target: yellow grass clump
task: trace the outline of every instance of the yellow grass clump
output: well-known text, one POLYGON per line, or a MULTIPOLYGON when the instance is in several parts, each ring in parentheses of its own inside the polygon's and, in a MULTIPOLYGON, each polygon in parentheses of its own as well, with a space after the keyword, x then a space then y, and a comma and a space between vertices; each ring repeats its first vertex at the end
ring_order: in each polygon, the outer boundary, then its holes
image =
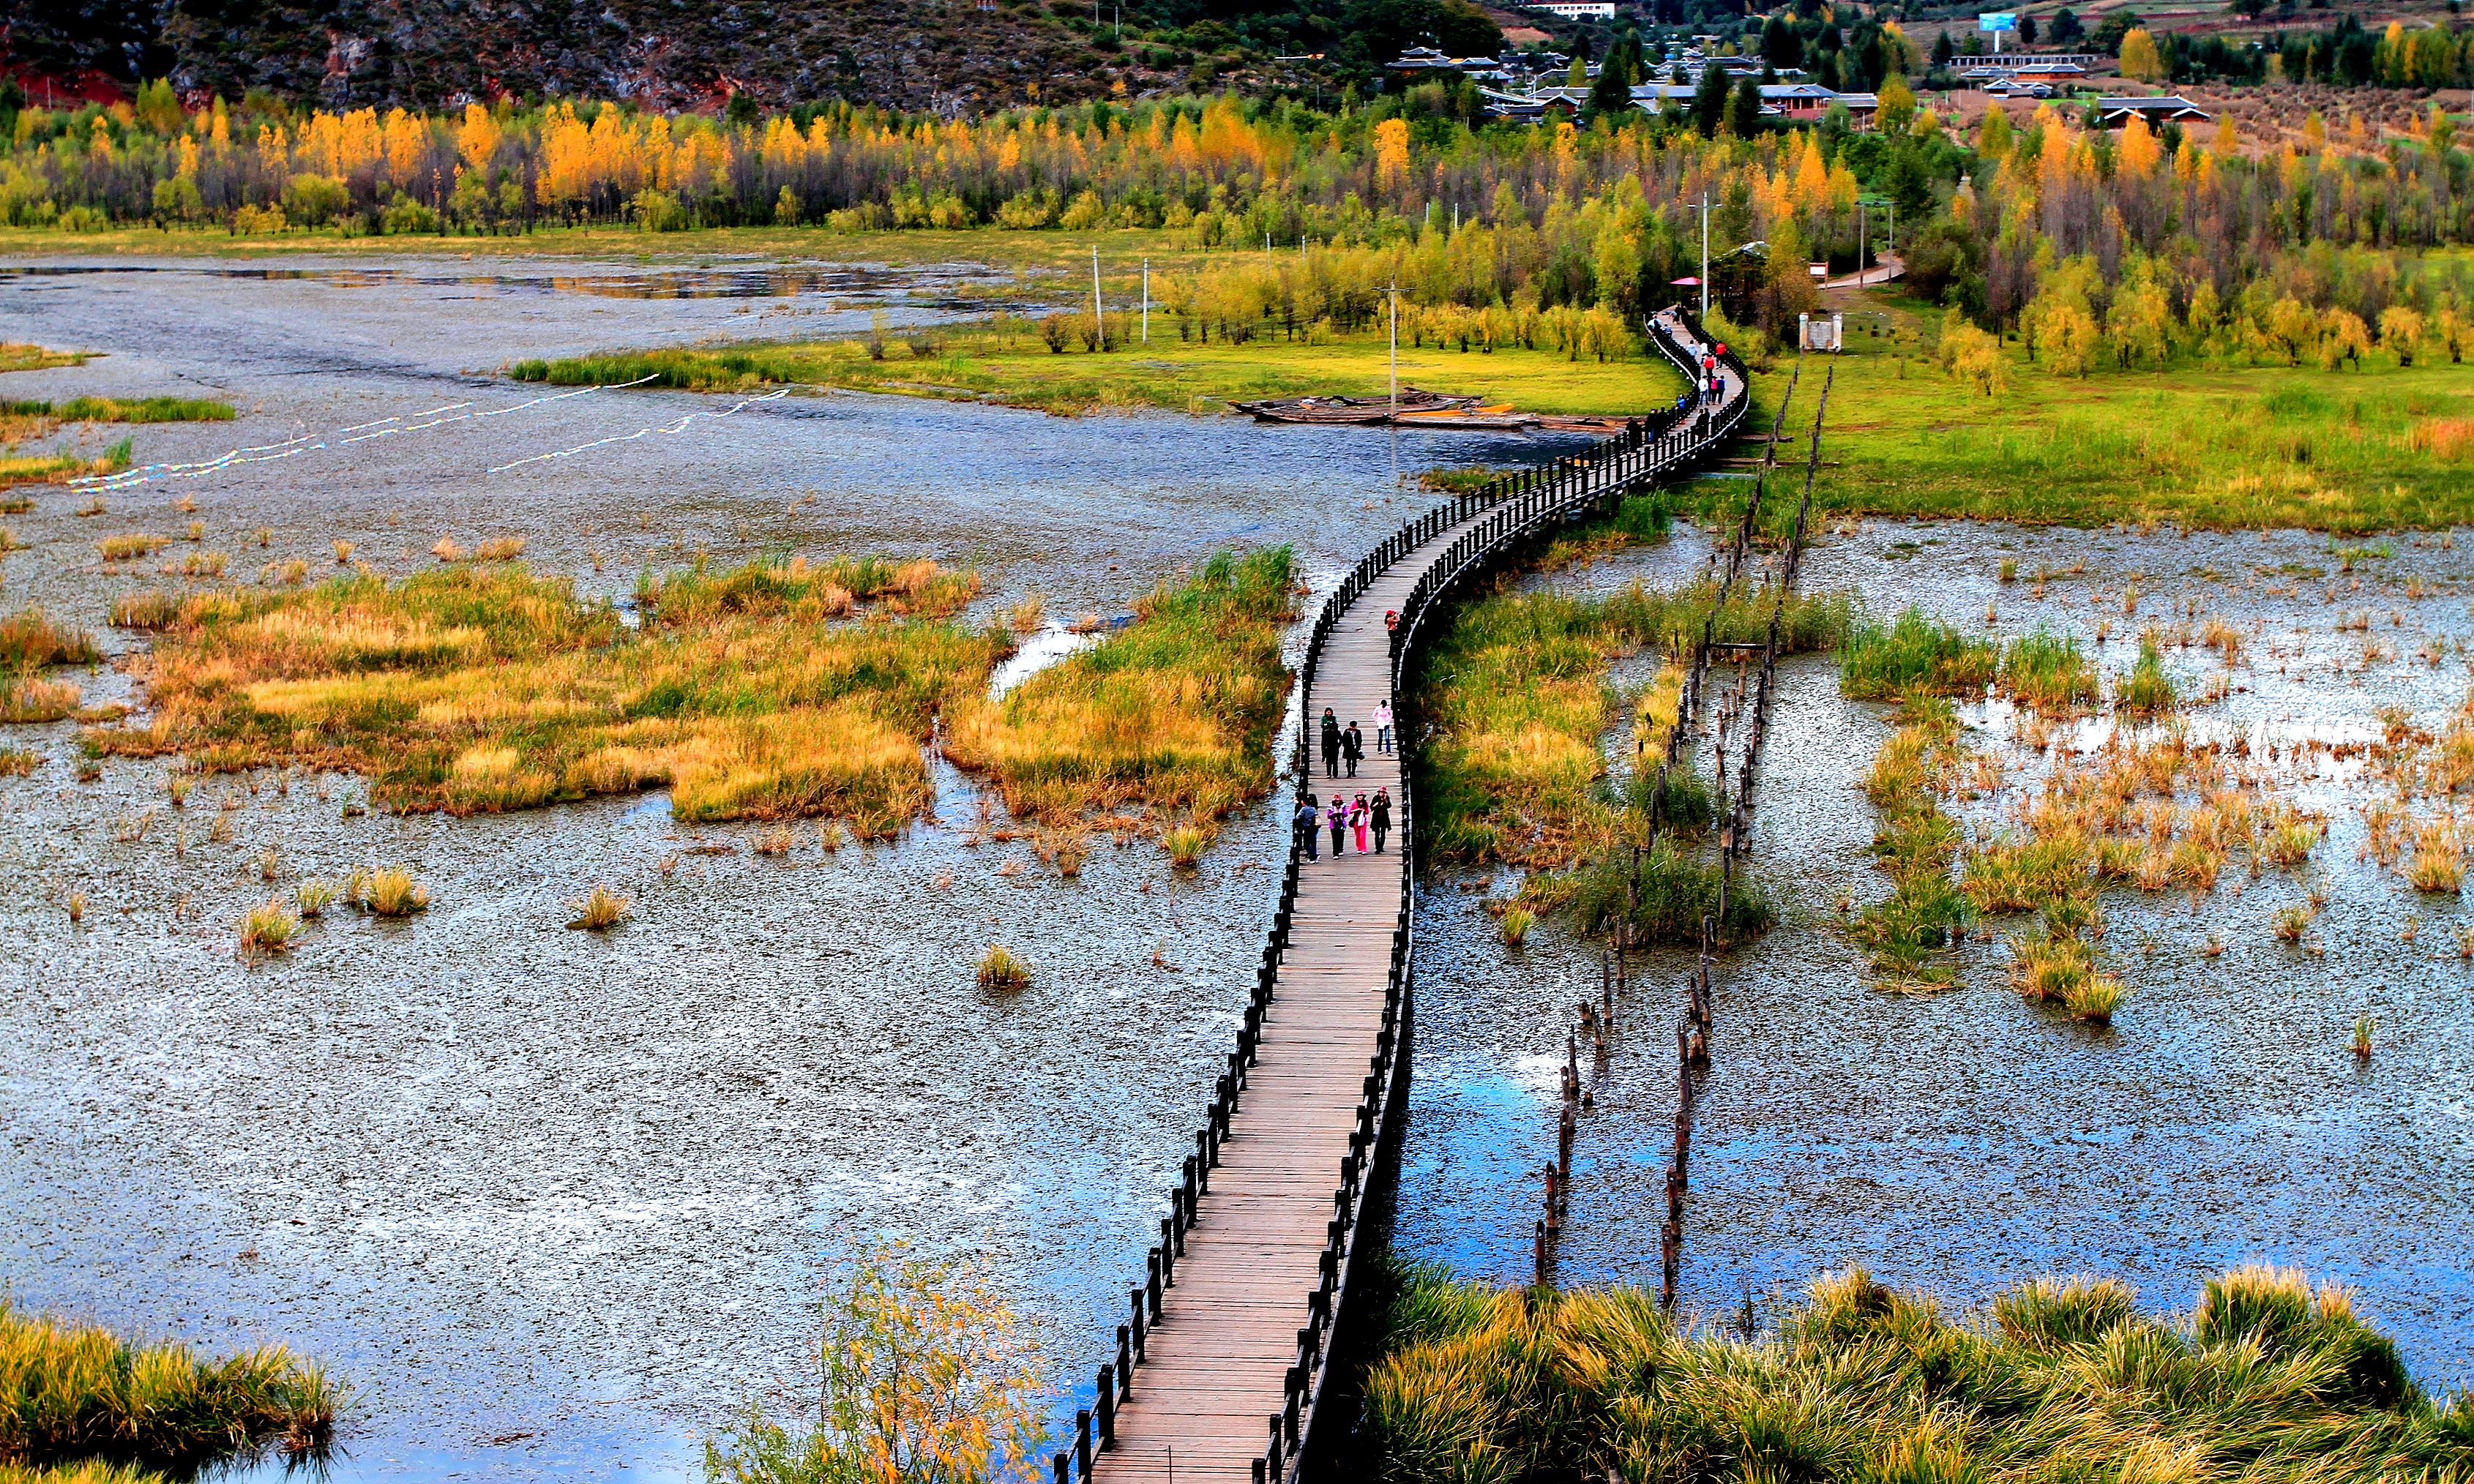
POLYGON ((991 945, 980 961, 977 972, 978 983, 986 988, 1010 991, 1027 988, 1031 978, 1030 967, 1004 945, 991 945))
POLYGON ((168 543, 166 539, 143 533, 126 533, 104 538, 94 542, 102 558, 107 562, 127 561, 149 556, 168 543))
POLYGON ((428 889, 401 868, 386 868, 368 873, 358 898, 365 910, 376 916, 387 918, 408 917, 425 911, 431 902, 428 889))
POLYGON ((568 904, 573 916, 567 925, 572 930, 602 931, 618 924, 633 914, 630 898, 597 883, 585 897, 568 904))
POLYGON ((301 919, 285 907, 280 898, 274 898, 245 914, 239 931, 239 947, 244 958, 263 957, 288 949, 301 929, 301 919))

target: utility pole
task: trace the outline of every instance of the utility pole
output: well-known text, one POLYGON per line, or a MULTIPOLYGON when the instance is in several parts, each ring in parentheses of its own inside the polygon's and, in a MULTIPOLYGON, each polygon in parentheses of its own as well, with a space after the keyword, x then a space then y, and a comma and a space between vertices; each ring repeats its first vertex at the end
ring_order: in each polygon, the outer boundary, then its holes
POLYGON ((1700 208, 1703 219, 1702 247, 1702 257, 1700 276, 1701 302, 1700 318, 1706 323, 1709 312, 1709 284, 1710 267, 1709 245, 1709 205, 1705 190, 1700 203, 1700 208))
POLYGON ((1099 253, 1095 243, 1092 251, 1095 329, 1098 347, 1104 351, 1106 347, 1105 329, 1101 286, 1099 253))
POLYGON ((1397 292, 1396 282, 1387 287, 1390 298, 1390 385, 1391 414, 1396 424, 1398 395, 1397 365, 1397 292))
POLYGON ((1858 198, 1859 223, 1857 269, 1857 287, 1865 284, 1865 263, 1868 235, 1867 207, 1858 198))
POLYGON ((1148 328, 1149 303, 1149 278, 1148 260, 1146 256, 1143 260, 1142 278, 1142 342, 1146 347, 1149 341, 1148 328))

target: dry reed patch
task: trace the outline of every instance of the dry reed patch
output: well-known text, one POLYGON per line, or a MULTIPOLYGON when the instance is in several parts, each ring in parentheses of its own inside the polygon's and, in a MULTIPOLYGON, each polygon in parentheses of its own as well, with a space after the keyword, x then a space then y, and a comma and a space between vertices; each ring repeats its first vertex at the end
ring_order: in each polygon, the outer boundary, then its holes
POLYGON ((2474 419, 2434 419, 2415 423, 2409 434, 2409 444, 2415 452, 2444 460, 2462 460, 2474 457, 2474 419))
POLYGON ((1135 624, 1035 675, 993 705, 978 699, 954 708, 948 751, 958 764, 992 777, 1013 814, 1053 828, 1139 803, 1154 817, 1175 811, 1208 837, 1230 811, 1270 790, 1270 744, 1289 685, 1279 648, 1291 610, 1292 554, 1283 546, 1239 558, 1222 552, 1181 586, 1163 585, 1138 604, 1135 624))
POLYGON ((362 573, 297 592, 223 591, 191 599, 161 634, 151 668, 149 727, 90 732, 97 748, 133 756, 185 752, 201 766, 225 770, 289 760, 369 775, 376 802, 390 808, 474 812, 528 807, 566 799, 668 786, 683 820, 842 814, 866 835, 895 831, 926 802, 927 774, 919 750, 939 712, 978 703, 1005 638, 927 621, 834 624, 818 613, 706 607, 695 623, 673 622, 667 605, 640 634, 627 632, 608 606, 577 602, 567 583, 465 562, 392 583, 362 573))
POLYGON ((68 718, 80 708, 83 690, 74 682, 47 681, 30 672, 0 679, 0 724, 34 724, 54 722, 68 718))
POLYGON ((168 539, 144 533, 125 533, 100 539, 94 543, 103 561, 107 562, 124 562, 150 556, 169 543, 168 539))
POLYGON ((0 619, 0 671, 14 671, 64 663, 95 663, 102 658, 91 634, 54 622, 40 608, 29 608, 0 619))
POLYGON ((479 543, 473 552, 473 560, 484 562, 512 562, 521 555, 527 544, 526 539, 519 536, 490 539, 479 543))
POLYGON ((157 589, 123 595, 115 600, 110 610, 109 622, 116 627, 143 630, 160 629, 170 624, 180 611, 182 600, 178 595, 157 589))

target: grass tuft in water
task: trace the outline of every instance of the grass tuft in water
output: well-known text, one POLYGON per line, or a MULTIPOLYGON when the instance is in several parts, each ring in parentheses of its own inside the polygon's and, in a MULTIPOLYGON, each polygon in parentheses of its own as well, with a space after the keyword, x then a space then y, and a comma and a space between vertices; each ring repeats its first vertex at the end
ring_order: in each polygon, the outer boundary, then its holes
POLYGON ((279 897, 252 909, 243 917, 239 931, 239 947, 244 958, 259 958, 287 950, 301 931, 301 919, 287 908, 279 897))
POLYGON ((431 900, 428 889, 400 868, 388 868, 370 872, 363 885, 360 905, 373 915, 384 918, 408 918, 427 910, 431 900))
POLYGON ((2074 638, 2053 634, 2041 626, 2008 644, 2001 655, 1997 680, 1998 688, 2023 704, 2049 714, 2064 713, 2094 703, 2099 695, 2097 672, 2092 662, 2081 653, 2074 638))
POLYGON ((1909 695, 1979 696, 1998 675, 2001 648, 1993 640, 1969 636, 1911 607, 1887 625, 1868 618, 1854 623, 1841 656, 1841 692, 1853 698, 1888 700, 1909 695))
POLYGON ((597 883, 585 897, 568 904, 574 917, 566 924, 572 930, 602 931, 618 924, 633 913, 629 898, 597 883))
POLYGON ((2164 669, 2160 651, 2153 636, 2143 634, 2138 658, 2132 668, 2119 682, 2116 705, 2122 709, 2136 715, 2156 716, 2171 712, 2176 704, 2175 688, 2164 669))
POLYGON ((983 987, 996 990, 1014 991, 1027 988, 1031 978, 1030 967, 1004 945, 991 945, 982 956, 977 969, 977 980, 983 987))

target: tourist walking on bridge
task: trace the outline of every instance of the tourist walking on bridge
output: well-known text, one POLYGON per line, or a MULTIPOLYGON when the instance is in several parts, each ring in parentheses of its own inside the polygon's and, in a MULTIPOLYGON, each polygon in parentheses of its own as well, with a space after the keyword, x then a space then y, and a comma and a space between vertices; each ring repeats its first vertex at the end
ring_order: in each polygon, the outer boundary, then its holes
POLYGON ((1355 777, 1357 765, 1365 755, 1363 733, 1357 722, 1352 720, 1342 736, 1342 754, 1346 765, 1347 776, 1351 778, 1355 777))
POLYGON ((1336 792, 1327 811, 1327 821, 1331 838, 1331 850, 1337 860, 1345 854, 1345 832, 1346 821, 1346 805, 1343 797, 1336 792))
POLYGON ((1315 794, 1307 793, 1298 802, 1293 819, 1293 830, 1296 848, 1309 860, 1319 859, 1318 847, 1320 808, 1315 794))
POLYGON ((1387 699, 1378 703, 1374 715, 1377 732, 1377 744, 1380 754, 1389 754, 1394 751, 1393 737, 1395 715, 1391 702, 1387 699))
POLYGON ((1331 708, 1325 707, 1320 725, 1321 748, 1328 778, 1337 778, 1342 735, 1341 729, 1331 708))
POLYGON ((1378 787, 1371 803, 1370 822, 1374 842, 1374 853, 1384 853, 1385 840, 1392 826, 1392 806, 1387 788, 1378 787))
POLYGON ((1363 854, 1368 852, 1368 838, 1370 808, 1366 795, 1361 792, 1356 795, 1351 805, 1349 819, 1354 834, 1357 852, 1363 854))

